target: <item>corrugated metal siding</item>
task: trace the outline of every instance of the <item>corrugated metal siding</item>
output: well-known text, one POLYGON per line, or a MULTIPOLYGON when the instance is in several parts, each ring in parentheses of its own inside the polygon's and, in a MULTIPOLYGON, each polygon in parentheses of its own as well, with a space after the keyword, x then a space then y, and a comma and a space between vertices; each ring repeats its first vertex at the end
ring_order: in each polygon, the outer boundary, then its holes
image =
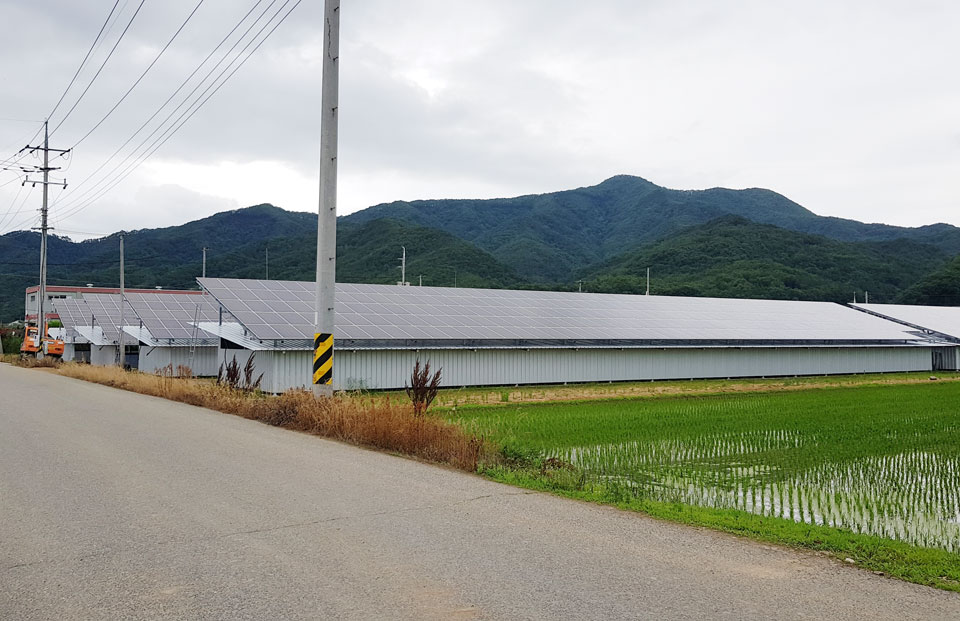
MULTIPOLYGON (((753 348, 602 350, 423 350, 418 354, 422 361, 430 360, 434 368, 443 367, 443 385, 495 385, 669 379, 807 375, 927 370, 931 368, 930 348, 908 348, 753 348)), ((418 355, 414 351, 381 350, 377 351, 342 351, 336 353, 334 376, 338 388, 398 388, 403 386, 418 355)))
MULTIPOLYGON (((930 370, 932 366, 931 349, 922 347, 876 348, 758 348, 579 350, 544 349, 537 350, 396 350, 336 351, 334 359, 334 385, 337 390, 403 388, 417 358, 443 368, 443 386, 494 385, 670 379, 813 375, 930 370)), ((270 392, 280 392, 295 387, 308 387, 311 380, 311 351, 259 351, 255 360, 257 373, 264 372, 262 388, 270 392)), ((246 350, 220 350, 219 358, 229 361, 235 353, 241 367, 250 353, 246 350)))
POLYGON ((117 355, 118 349, 116 345, 105 345, 103 346, 91 345, 90 358, 90 363, 96 365, 108 366, 117 364, 117 355))
POLYGON ((139 353, 139 369, 146 373, 155 373, 159 369, 171 364, 176 372, 178 365, 189 366, 195 376, 217 376, 219 362, 216 347, 197 347, 192 358, 190 352, 190 347, 155 347, 141 346, 139 353))

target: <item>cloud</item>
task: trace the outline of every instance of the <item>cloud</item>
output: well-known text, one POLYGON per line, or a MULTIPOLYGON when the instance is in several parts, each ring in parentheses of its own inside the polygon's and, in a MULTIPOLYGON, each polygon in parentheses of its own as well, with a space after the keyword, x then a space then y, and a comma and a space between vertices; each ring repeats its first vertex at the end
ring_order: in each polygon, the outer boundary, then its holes
MULTIPOLYGON (((367 0, 342 7, 339 193, 341 214, 395 199, 508 196, 588 185, 618 173, 636 174, 672 188, 769 187, 821 214, 910 225, 957 220, 960 85, 950 78, 960 47, 952 26, 960 17, 960 6, 950 3, 737 3, 606 0, 587 5, 569 0, 410 1, 367 0)), ((184 127, 123 182, 83 210, 72 213, 95 184, 90 175, 161 105, 252 5, 261 12, 270 2, 206 0, 183 32, 127 100, 77 148, 65 174, 72 185, 52 212, 66 228, 103 231, 175 224, 228 206, 269 202, 310 211, 316 206, 320 98, 321 2, 305 2, 184 127)), ((40 4, 1 0, 3 47, 0 58, 5 89, 0 118, 42 118, 69 81, 111 5, 57 1, 40 4)), ((95 84, 53 138, 54 147, 71 147, 105 114, 147 66, 194 6, 194 0, 147 3, 95 84)), ((137 4, 129 2, 77 84, 85 85, 137 4)), ((0 121, 0 145, 14 143, 29 125, 0 121)), ((9 208, 20 184, 0 187, 0 215, 9 208)), ((55 125, 74 102, 75 91, 52 118, 55 125)))

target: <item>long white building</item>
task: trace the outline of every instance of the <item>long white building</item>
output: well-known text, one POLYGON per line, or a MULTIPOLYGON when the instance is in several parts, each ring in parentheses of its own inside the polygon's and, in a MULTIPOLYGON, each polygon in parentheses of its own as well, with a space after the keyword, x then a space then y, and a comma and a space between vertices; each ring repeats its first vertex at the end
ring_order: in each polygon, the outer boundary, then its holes
MULTIPOLYGON (((956 352, 956 344, 880 317, 832 303, 422 287, 352 284, 337 284, 334 383, 336 389, 388 389, 404 387, 417 358, 443 370, 444 386, 497 385, 668 379, 813 375, 932 370, 935 357, 956 352)), ((253 354, 258 374, 263 373, 262 389, 276 393, 311 384, 314 283, 204 278, 198 282, 223 309, 216 321, 200 322, 201 329, 219 338, 218 359, 222 364, 236 358, 241 365, 253 354)))

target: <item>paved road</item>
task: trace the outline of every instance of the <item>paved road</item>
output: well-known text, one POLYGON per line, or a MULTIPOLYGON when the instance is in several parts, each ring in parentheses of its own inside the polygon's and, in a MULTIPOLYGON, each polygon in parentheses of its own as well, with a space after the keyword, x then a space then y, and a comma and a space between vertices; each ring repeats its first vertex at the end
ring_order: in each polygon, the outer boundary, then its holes
POLYGON ((509 488, 473 476, 269 427, 227 415, 63 378, 45 372, 0 366, 0 619, 780 619, 960 619, 960 596, 873 575, 812 555, 770 547, 725 535, 659 522, 634 514, 509 488))

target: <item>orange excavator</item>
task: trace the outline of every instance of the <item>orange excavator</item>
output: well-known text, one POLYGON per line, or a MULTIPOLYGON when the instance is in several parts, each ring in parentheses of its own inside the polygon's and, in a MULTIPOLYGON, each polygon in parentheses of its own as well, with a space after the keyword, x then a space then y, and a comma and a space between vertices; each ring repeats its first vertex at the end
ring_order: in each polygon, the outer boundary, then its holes
POLYGON ((55 339, 49 336, 49 325, 45 323, 44 335, 42 341, 38 336, 38 327, 29 325, 26 327, 25 334, 20 350, 21 357, 36 355, 43 348, 45 351, 45 355, 56 357, 62 357, 64 352, 64 341, 59 339, 55 339))

